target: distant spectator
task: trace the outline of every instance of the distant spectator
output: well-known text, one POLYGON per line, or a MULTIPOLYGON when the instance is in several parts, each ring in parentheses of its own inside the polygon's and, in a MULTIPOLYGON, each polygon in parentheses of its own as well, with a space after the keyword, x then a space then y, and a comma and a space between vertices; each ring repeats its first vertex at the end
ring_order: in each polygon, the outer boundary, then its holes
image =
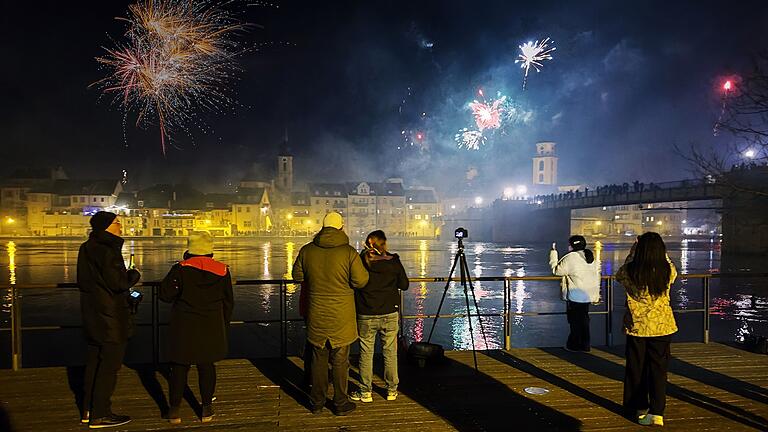
POLYGON ((308 294, 307 337, 312 346, 313 352, 311 376, 312 386, 310 397, 311 411, 316 414, 321 412, 326 401, 328 386, 328 375, 327 370, 329 359, 332 366, 334 393, 334 414, 345 415, 355 410, 355 404, 349 400, 348 392, 349 353, 350 345, 358 339, 356 324, 354 289, 365 287, 368 282, 369 276, 357 252, 349 243, 349 239, 343 231, 343 218, 339 213, 331 212, 324 217, 322 230, 315 236, 312 242, 302 247, 294 264, 292 273, 295 281, 300 282, 306 281, 310 288, 308 294))
POLYGON ((678 331, 670 303, 670 288, 677 275, 676 268, 667 255, 665 245, 660 235, 654 232, 648 232, 638 237, 624 264, 616 274, 616 280, 625 288, 627 296, 627 309, 624 319, 624 330, 627 336, 626 347, 626 362, 623 404, 630 414, 635 415, 640 424, 662 426, 666 400, 667 369, 671 356, 670 347, 671 335, 678 331))
POLYGON ((227 265, 213 259, 213 239, 208 232, 192 232, 188 240, 188 250, 184 253, 183 260, 173 266, 161 283, 160 296, 161 301, 172 303, 169 333, 169 360, 171 364, 171 373, 169 383, 169 423, 174 424, 181 423, 180 408, 190 366, 196 364, 202 403, 201 422, 210 422, 214 415, 212 403, 216 384, 215 362, 225 358, 228 351, 228 332, 234 305, 231 275, 227 265))

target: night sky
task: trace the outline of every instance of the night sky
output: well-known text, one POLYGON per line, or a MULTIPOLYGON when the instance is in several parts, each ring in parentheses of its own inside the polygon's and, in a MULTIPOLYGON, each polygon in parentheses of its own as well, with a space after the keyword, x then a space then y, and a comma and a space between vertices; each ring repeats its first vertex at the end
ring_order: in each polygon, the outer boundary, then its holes
POLYGON ((209 191, 244 177, 270 178, 285 128, 300 180, 335 181, 403 176, 409 184, 434 184, 444 189, 461 185, 470 166, 479 172, 473 186, 501 187, 509 183, 530 182, 530 160, 536 140, 558 141, 561 184, 675 180, 690 177, 686 162, 672 153, 673 144, 721 148, 736 139, 725 134, 713 138, 712 125, 720 108, 718 88, 726 75, 748 73, 751 55, 768 47, 768 3, 689 1, 518 2, 506 1, 303 2, 274 0, 279 7, 251 6, 239 17, 256 25, 238 40, 256 48, 240 59, 240 80, 231 84, 240 106, 231 114, 205 116, 213 132, 209 135, 174 133, 175 147, 163 158, 157 128, 138 130, 130 120, 123 139, 122 112, 90 84, 104 76, 95 59, 126 27, 113 17, 125 16, 129 2, 111 0, 98 2, 6 2, 0 17, 0 87, 0 167, 6 175, 12 168, 63 165, 72 177, 117 177, 127 168, 133 186, 146 186, 154 182, 192 182, 209 191), (458 129, 473 124, 467 106, 481 87, 488 95, 500 91, 530 114, 530 119, 495 135, 480 152, 457 149, 453 137, 458 129), (540 74, 532 71, 526 92, 521 90, 522 72, 514 62, 520 43, 551 36, 557 49, 540 74), (423 132, 426 149, 402 148, 402 129, 423 132))

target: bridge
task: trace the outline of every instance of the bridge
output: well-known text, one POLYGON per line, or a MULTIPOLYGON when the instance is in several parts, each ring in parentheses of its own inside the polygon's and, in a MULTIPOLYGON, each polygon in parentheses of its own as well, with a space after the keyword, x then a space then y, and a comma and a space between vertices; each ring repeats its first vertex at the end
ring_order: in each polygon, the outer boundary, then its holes
POLYGON ((712 178, 701 180, 693 179, 639 186, 626 183, 618 187, 537 196, 527 200, 496 200, 483 223, 492 227, 490 233, 486 233, 490 240, 498 242, 545 242, 566 238, 570 235, 571 210, 577 209, 685 201, 720 200, 722 217, 722 251, 725 258, 756 256, 768 251, 768 167, 762 166, 749 169, 735 171, 720 178, 712 178))

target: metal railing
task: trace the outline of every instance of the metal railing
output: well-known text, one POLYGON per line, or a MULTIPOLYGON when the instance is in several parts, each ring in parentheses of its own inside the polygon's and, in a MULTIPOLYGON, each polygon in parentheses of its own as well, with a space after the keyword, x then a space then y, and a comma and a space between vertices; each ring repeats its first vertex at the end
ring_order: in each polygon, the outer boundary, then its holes
MULTIPOLYGON (((55 330, 83 327, 79 325, 22 326, 22 291, 40 289, 55 289, 78 290, 77 284, 71 283, 59 283, 61 284, 15 285, 0 286, 0 289, 10 290, 10 328, 0 328, 0 331, 11 331, 11 365, 13 370, 22 368, 22 335, 23 331, 55 330)), ((503 282, 503 308, 501 313, 470 313, 469 317, 503 317, 503 331, 504 349, 511 349, 512 326, 511 319, 516 316, 541 316, 566 315, 565 311, 543 312, 513 312, 511 308, 512 291, 510 282, 521 281, 541 281, 560 282, 561 278, 553 276, 511 276, 507 277, 480 277, 472 278, 472 282, 503 282)), ((287 286, 295 284, 293 280, 280 279, 270 280, 236 280, 235 286, 278 285, 279 297, 279 319, 267 319, 232 321, 231 325, 256 324, 280 324, 280 357, 287 357, 289 322, 302 322, 303 318, 297 317, 289 318, 287 286)), ((702 308, 673 309, 675 313, 703 313, 702 339, 705 344, 710 342, 710 281, 714 278, 739 277, 739 278, 768 277, 768 273, 736 273, 732 274, 680 274, 678 280, 702 279, 702 308)), ((136 286, 150 289, 151 322, 137 324, 137 326, 151 326, 152 354, 153 363, 159 363, 160 354, 160 326, 168 323, 160 323, 159 288, 160 282, 143 282, 136 286)), ((613 344, 615 276, 602 276, 605 291, 604 306, 602 310, 590 311, 590 315, 606 315, 605 340, 608 346, 613 344)), ((449 283, 448 278, 442 277, 411 278, 410 283, 449 283)), ((409 315, 403 314, 402 319, 428 319, 436 317, 429 314, 409 315)), ((468 317, 464 314, 440 314, 442 318, 468 317)), ((459 278, 452 278, 450 282, 459 282, 459 278)))

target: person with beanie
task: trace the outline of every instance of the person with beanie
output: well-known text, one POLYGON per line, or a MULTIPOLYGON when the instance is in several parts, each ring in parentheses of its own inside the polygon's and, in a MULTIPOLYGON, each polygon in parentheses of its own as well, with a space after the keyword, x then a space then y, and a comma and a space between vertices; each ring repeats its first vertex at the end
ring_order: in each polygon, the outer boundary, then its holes
POLYGON ((213 259, 213 237, 207 232, 194 231, 188 237, 188 248, 181 261, 174 265, 161 283, 159 296, 162 301, 172 303, 169 331, 169 360, 171 364, 169 383, 169 407, 168 419, 171 424, 181 424, 180 407, 190 366, 196 364, 202 403, 201 422, 210 422, 214 415, 212 404, 216 382, 215 362, 225 358, 228 351, 228 333, 234 305, 231 273, 227 265, 213 259))
POLYGON ((310 409, 315 414, 321 413, 326 401, 328 389, 328 364, 331 362, 334 391, 334 414, 347 415, 357 407, 349 400, 348 391, 349 357, 350 345, 358 339, 354 290, 362 288, 368 283, 369 275, 355 249, 349 245, 349 238, 343 231, 343 218, 339 213, 331 212, 324 217, 323 227, 310 243, 302 247, 293 266, 292 275, 296 282, 306 282, 308 286, 307 338, 312 347, 310 409))
POLYGON ((586 248, 586 239, 580 235, 574 235, 569 238, 569 253, 559 259, 554 242, 550 251, 549 262, 554 275, 562 277, 561 288, 561 299, 566 301, 567 320, 570 326, 570 333, 564 348, 569 351, 577 351, 590 352, 590 345, 589 304, 600 302, 601 264, 596 260, 592 251, 586 248))
POLYGON ((130 289, 141 279, 138 270, 126 268, 122 254, 123 239, 120 219, 115 213, 99 211, 90 218, 91 232, 88 240, 80 246, 77 261, 77 281, 79 288, 83 328, 88 342, 84 383, 84 396, 81 419, 81 423, 88 423, 90 428, 104 428, 122 425, 131 421, 129 416, 114 414, 111 410, 111 397, 115 389, 118 371, 121 367, 128 340, 132 333, 129 299, 130 289))

